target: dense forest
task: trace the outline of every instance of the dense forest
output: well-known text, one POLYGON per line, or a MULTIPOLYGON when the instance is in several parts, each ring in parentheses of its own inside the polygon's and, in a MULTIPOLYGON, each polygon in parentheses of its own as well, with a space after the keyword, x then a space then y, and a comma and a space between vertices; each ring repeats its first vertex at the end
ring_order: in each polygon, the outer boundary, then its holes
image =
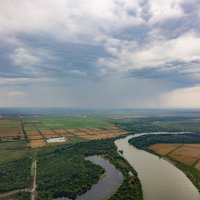
POLYGON ((104 140, 86 142, 77 144, 72 147, 65 145, 55 148, 54 151, 49 149, 45 152, 39 153, 37 158, 38 162, 37 179, 37 183, 38 199, 52 199, 53 197, 66 196, 72 199, 74 199, 82 193, 89 189, 92 185, 98 181, 101 175, 104 171, 101 167, 93 164, 91 162, 84 159, 86 156, 93 155, 102 155, 106 158, 118 168, 122 173, 124 177, 124 181, 116 193, 109 199, 114 200, 121 200, 130 199, 141 200, 143 199, 142 194, 141 185, 136 173, 133 169, 118 153, 113 139, 108 139, 104 140), (132 175, 129 173, 132 172, 132 175))
POLYGON ((66 196, 72 199, 74 199, 82 193, 86 191, 94 184, 98 181, 100 177, 104 172, 103 168, 99 166, 93 164, 89 161, 86 161, 82 155, 77 153, 73 152, 73 150, 68 150, 70 151, 65 151, 57 153, 45 159, 39 159, 37 163, 38 168, 37 173, 37 183, 38 199, 52 199, 52 197, 59 197, 66 196))
POLYGON ((31 193, 27 192, 18 192, 18 193, 14 195, 13 200, 30 200, 31 198, 31 193))
POLYGON ((3 164, 0 165, 0 192, 4 192, 12 190, 27 188, 29 186, 31 178, 30 179, 31 169, 31 159, 29 158, 25 158, 14 161, 13 161, 3 164))
MULTIPOLYGON (((115 124, 115 125, 124 130, 135 133, 153 132, 160 132, 164 131, 169 132, 180 131, 180 129, 169 127, 165 127, 156 125, 153 123, 157 120, 162 119, 162 118, 129 118, 125 119, 121 119, 115 120, 117 119, 111 120, 109 121, 115 124)), ((166 121, 168 119, 167 117, 166 121)))
POLYGON ((129 140, 129 143, 135 146, 140 149, 148 150, 148 147, 154 144, 161 143, 183 143, 181 144, 188 143, 200 143, 200 134, 195 133, 191 133, 189 134, 168 134, 152 135, 154 134, 144 135, 139 137, 133 138, 129 140))

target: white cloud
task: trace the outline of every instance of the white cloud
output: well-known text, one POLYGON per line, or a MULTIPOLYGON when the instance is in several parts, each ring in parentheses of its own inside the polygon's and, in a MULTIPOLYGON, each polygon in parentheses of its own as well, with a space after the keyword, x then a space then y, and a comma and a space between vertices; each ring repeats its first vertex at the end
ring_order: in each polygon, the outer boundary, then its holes
POLYGON ((12 59, 15 65, 32 65, 36 64, 40 62, 40 58, 36 56, 32 55, 34 54, 30 52, 26 49, 24 48, 18 48, 16 49, 15 49, 13 54, 11 55, 11 59, 12 59))
POLYGON ((200 106, 200 86, 198 85, 196 86, 195 86, 187 88, 178 89, 163 95, 162 94, 161 101, 161 106, 165 107, 178 108, 199 108, 200 106))
POLYGON ((23 96, 24 94, 24 92, 16 91, 13 91, 6 93, 5 96, 13 97, 14 98, 19 96, 23 96))
POLYGON ((182 35, 174 39, 169 40, 163 39, 151 41, 143 46, 134 42, 130 41, 122 41, 118 40, 114 43, 112 38, 111 43, 108 39, 107 46, 107 51, 114 57, 108 58, 101 58, 98 60, 98 64, 121 72, 122 71, 135 70, 147 68, 158 68, 162 67, 165 68, 166 64, 172 62, 184 62, 189 63, 193 61, 200 61, 200 39, 199 35, 193 32, 189 32, 182 35))
POLYGON ((7 85, 7 86, 12 85, 14 86, 19 85, 31 84, 36 83, 40 84, 45 82, 49 82, 52 80, 49 78, 44 77, 36 78, 8 78, 0 77, 0 85, 4 86, 7 85))
POLYGON ((181 0, 149 0, 149 10, 150 16, 151 16, 149 21, 153 24, 156 23, 162 22, 166 20, 172 19, 179 18, 184 16, 184 12, 181 6, 181 0))
POLYGON ((34 77, 46 76, 40 72, 43 65, 44 64, 54 62, 57 60, 58 60, 58 56, 55 55, 54 52, 51 51, 47 49, 39 48, 35 48, 29 47, 23 44, 20 44, 19 47, 14 48, 13 52, 9 54, 10 59, 19 71, 31 76, 32 77, 36 76, 34 77))
POLYGON ((17 33, 40 34, 47 34, 57 38, 70 41, 79 39, 83 37, 94 38, 103 32, 109 33, 119 28, 144 23, 144 21, 141 16, 142 9, 139 3, 139 0, 135 1, 127 0, 109 0, 111 1, 103 0, 81 0, 83 1, 75 0, 61 0, 57 1, 51 0, 42 0, 44 1, 37 0, 33 1, 29 0, 0 0, 0 33, 3 34, 17 33))
MULTIPOLYGON (((190 75, 191 81, 200 79, 199 63, 200 61, 200 37, 196 29, 188 32, 190 14, 185 12, 181 5, 192 2, 188 0, 151 0, 147 1, 133 0, 35 0, 0 0, 0 33, 1 71, 0 85, 2 90, 7 85, 11 92, 6 92, 7 96, 4 101, 21 94, 16 92, 20 88, 24 88, 25 96, 21 95, 21 100, 15 103, 21 105, 35 104, 40 105, 49 101, 49 105, 58 104, 76 106, 80 105, 85 107, 90 106, 108 107, 113 106, 123 107, 157 106, 157 100, 160 94, 174 88, 171 83, 167 83, 163 80, 148 80, 133 78, 122 78, 130 72, 141 69, 157 69, 168 70, 164 67, 172 62, 187 63, 183 66, 179 65, 176 73, 182 72, 190 75), (172 20, 183 19, 177 26, 177 34, 170 34, 175 31, 170 27, 172 20), (94 45, 94 52, 88 53, 82 53, 84 44, 90 46, 94 45), (187 24, 184 24, 183 20, 187 18, 187 24), (99 75, 102 79, 94 80, 99 75), (81 56, 89 56, 82 60, 81 56), (104 48, 108 54, 105 57, 104 48), (80 57, 76 58, 76 51, 80 57), (93 76, 90 80, 87 80, 89 76, 93 76), (6 76, 15 78, 2 78, 6 76), (96 56, 99 51, 101 55, 96 56), (80 43, 81 47, 77 48, 80 43)), ((199 90, 187 89, 174 91, 165 96, 168 101, 168 106, 177 101, 187 93, 199 92, 199 90)), ((192 0, 193 5, 196 0, 192 0)))

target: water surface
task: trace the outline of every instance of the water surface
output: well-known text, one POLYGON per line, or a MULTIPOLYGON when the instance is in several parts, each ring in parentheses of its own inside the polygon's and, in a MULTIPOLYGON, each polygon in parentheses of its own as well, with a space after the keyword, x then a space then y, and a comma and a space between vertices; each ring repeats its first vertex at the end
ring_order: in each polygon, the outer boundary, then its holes
MULTIPOLYGON (((141 135, 145 135, 146 133, 142 134, 137 134, 133 136, 128 136, 124 138, 116 140, 115 143, 119 150, 123 150, 123 155, 126 160, 130 163, 137 172, 142 185, 144 200, 200 200, 200 196, 198 191, 196 188, 183 172, 167 161, 154 155, 142 150, 140 150, 133 146, 128 143, 128 140, 134 137, 137 137, 141 135)), ((153 134, 159 134, 157 133, 150 133, 153 134)))
MULTIPOLYGON (((88 160, 89 160, 95 164, 102 166, 105 170, 105 175, 99 180, 97 184, 93 185, 92 188, 85 193, 76 198, 76 200, 100 200, 103 198, 107 197, 111 197, 115 193, 122 183, 123 181, 123 176, 121 172, 117 169, 116 169, 114 165, 113 165, 107 160, 99 156, 90 156, 85 159, 88 160)), ((70 200, 70 199, 66 197, 61 197, 63 198, 58 198, 55 200, 70 200)))

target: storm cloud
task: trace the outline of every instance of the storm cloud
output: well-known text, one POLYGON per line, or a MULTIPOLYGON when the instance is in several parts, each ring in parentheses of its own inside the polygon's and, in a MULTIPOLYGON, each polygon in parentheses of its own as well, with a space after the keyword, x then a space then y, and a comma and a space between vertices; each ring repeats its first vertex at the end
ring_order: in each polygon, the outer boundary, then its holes
POLYGON ((40 106, 94 108, 124 108, 193 107, 200 107, 200 96, 195 94, 200 93, 200 0, 138 0, 134 1, 130 0, 60 0, 56 1, 52 0, 0 0, 0 106, 25 106, 36 107, 40 106), (188 99, 181 104, 177 103, 183 98, 188 99))

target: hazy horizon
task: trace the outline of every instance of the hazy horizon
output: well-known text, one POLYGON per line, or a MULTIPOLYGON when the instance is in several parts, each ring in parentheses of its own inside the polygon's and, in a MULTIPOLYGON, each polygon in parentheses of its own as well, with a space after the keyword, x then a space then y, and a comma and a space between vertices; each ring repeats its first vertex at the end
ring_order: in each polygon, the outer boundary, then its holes
POLYGON ((194 0, 138 0, 134 1, 128 0, 85 0, 81 1, 75 0, 61 0, 57 1, 51 0, 36 1, 26 0, 0 0, 0 7, 0 107, 62 107, 82 109, 180 109, 195 108, 200 109, 200 11, 200 0, 194 0))

